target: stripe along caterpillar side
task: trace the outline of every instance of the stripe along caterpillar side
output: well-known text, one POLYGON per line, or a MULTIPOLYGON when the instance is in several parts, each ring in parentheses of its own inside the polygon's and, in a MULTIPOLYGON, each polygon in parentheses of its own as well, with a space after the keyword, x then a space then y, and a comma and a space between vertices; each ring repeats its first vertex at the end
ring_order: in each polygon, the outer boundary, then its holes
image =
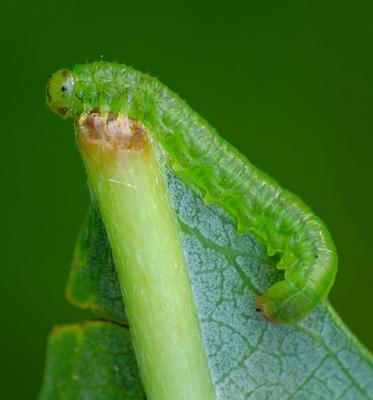
POLYGON ((276 283, 257 299, 258 308, 272 322, 292 323, 302 319, 322 300, 326 298, 333 284, 337 270, 337 255, 332 239, 325 225, 298 197, 279 186, 277 182, 254 166, 242 155, 218 135, 216 131, 181 99, 156 79, 121 64, 102 62, 76 66, 72 71, 60 70, 53 75, 47 88, 47 101, 52 110, 65 118, 97 113, 103 115, 125 115, 143 126, 156 143, 160 144, 172 167, 187 181, 199 188, 207 202, 217 204, 225 209, 235 220, 240 233, 251 232, 258 236, 265 245, 269 255, 279 255, 278 269, 284 269, 284 279, 276 283))

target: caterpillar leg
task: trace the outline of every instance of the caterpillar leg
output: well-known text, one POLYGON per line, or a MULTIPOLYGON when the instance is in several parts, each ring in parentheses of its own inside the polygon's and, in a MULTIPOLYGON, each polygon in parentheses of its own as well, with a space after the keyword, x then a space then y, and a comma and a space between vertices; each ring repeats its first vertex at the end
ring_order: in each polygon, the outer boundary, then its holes
POLYGON ((272 286, 261 296, 257 297, 257 305, 259 309, 266 318, 272 322, 277 323, 294 323, 301 319, 317 304, 320 299, 315 296, 314 292, 306 285, 299 287, 291 281, 286 280, 282 280, 272 286))

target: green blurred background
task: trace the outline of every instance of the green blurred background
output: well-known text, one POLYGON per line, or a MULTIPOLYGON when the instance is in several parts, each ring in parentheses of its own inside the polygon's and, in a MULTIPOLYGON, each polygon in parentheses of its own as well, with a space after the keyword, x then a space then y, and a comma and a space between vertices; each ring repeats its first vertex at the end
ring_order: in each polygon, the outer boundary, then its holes
POLYGON ((0 337, 1 349, 1 397, 5 399, 32 399, 36 397, 42 379, 47 335, 53 325, 83 319, 87 315, 66 303, 64 289, 75 239, 89 202, 83 167, 75 145, 71 121, 62 121, 46 109, 44 98, 45 85, 50 74, 59 68, 100 59, 124 62, 156 76, 184 98, 226 138, 247 155, 250 160, 300 196, 325 220, 335 239, 340 257, 339 274, 330 298, 337 311, 366 346, 373 351, 372 298, 373 269, 370 253, 373 249, 372 175, 373 171, 372 101, 373 97, 373 2, 319 1, 214 2, 75 1, 2 4, 1 44, 1 128, 2 132, 1 181, 1 228, 2 259, 0 291, 2 310, 0 337))

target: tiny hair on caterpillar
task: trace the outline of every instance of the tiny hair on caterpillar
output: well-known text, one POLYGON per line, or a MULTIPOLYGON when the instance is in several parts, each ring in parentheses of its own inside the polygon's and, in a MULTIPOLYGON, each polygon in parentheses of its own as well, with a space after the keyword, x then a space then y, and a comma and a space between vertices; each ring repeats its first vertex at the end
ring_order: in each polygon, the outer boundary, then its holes
POLYGON ((71 70, 63 69, 51 76, 46 92, 46 100, 51 109, 64 118, 75 118, 95 112, 104 115, 125 115, 145 127, 152 140, 159 144, 170 164, 185 181, 197 187, 208 202, 219 205, 234 218, 239 233, 250 232, 257 236, 265 246, 269 255, 278 257, 277 268, 284 270, 284 278, 273 285, 257 298, 257 307, 269 321, 280 323, 294 323, 306 316, 319 302, 326 299, 335 279, 337 268, 337 253, 331 236, 325 225, 302 200, 282 187, 273 179, 252 164, 232 146, 218 135, 216 131, 178 96, 155 78, 122 64, 100 61, 89 64, 77 65, 71 70))

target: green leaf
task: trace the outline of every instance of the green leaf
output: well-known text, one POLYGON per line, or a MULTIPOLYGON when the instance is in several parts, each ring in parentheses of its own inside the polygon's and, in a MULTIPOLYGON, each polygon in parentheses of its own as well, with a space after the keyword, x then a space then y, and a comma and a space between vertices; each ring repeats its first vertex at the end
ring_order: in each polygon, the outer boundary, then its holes
POLYGON ((73 256, 73 267, 70 274, 66 290, 67 299, 73 304, 84 309, 89 309, 101 317, 127 325, 127 318, 124 309, 122 296, 112 255, 106 232, 100 215, 94 202, 90 206, 87 216, 80 233, 73 256))
POLYGON ((47 361, 43 385, 39 400, 79 399, 100 400, 119 400, 123 399, 140 400, 145 398, 139 379, 137 366, 129 336, 128 330, 124 328, 111 323, 98 321, 99 322, 88 322, 76 325, 67 325, 54 328, 49 339, 47 353, 47 361))
MULTIPOLYGON (((281 272, 275 268, 276 260, 268 256, 262 243, 252 234, 238 234, 233 220, 223 209, 215 205, 206 205, 197 190, 185 185, 173 172, 168 171, 166 176, 170 198, 178 219, 185 257, 187 263, 209 365, 218 399, 366 399, 373 398, 373 358, 347 329, 328 303, 321 304, 309 316, 299 323, 290 325, 276 325, 265 320, 261 314, 255 311, 256 297, 281 277, 281 272)), ((103 286, 91 285, 92 291, 87 294, 93 308, 104 310, 105 315, 114 315, 117 307, 115 299, 120 299, 120 285, 113 285, 109 291, 103 290, 103 286), (101 296, 95 295, 95 286, 101 296)), ((102 240, 90 240, 98 246, 84 247, 86 256, 93 254, 92 259, 108 250, 108 245, 102 240)), ((83 231, 89 232, 92 223, 92 236, 104 230, 98 214, 94 214, 83 231)), ((84 267, 97 273, 98 263, 84 263, 84 267)), ((114 272, 113 267, 103 263, 100 268, 114 272)))

